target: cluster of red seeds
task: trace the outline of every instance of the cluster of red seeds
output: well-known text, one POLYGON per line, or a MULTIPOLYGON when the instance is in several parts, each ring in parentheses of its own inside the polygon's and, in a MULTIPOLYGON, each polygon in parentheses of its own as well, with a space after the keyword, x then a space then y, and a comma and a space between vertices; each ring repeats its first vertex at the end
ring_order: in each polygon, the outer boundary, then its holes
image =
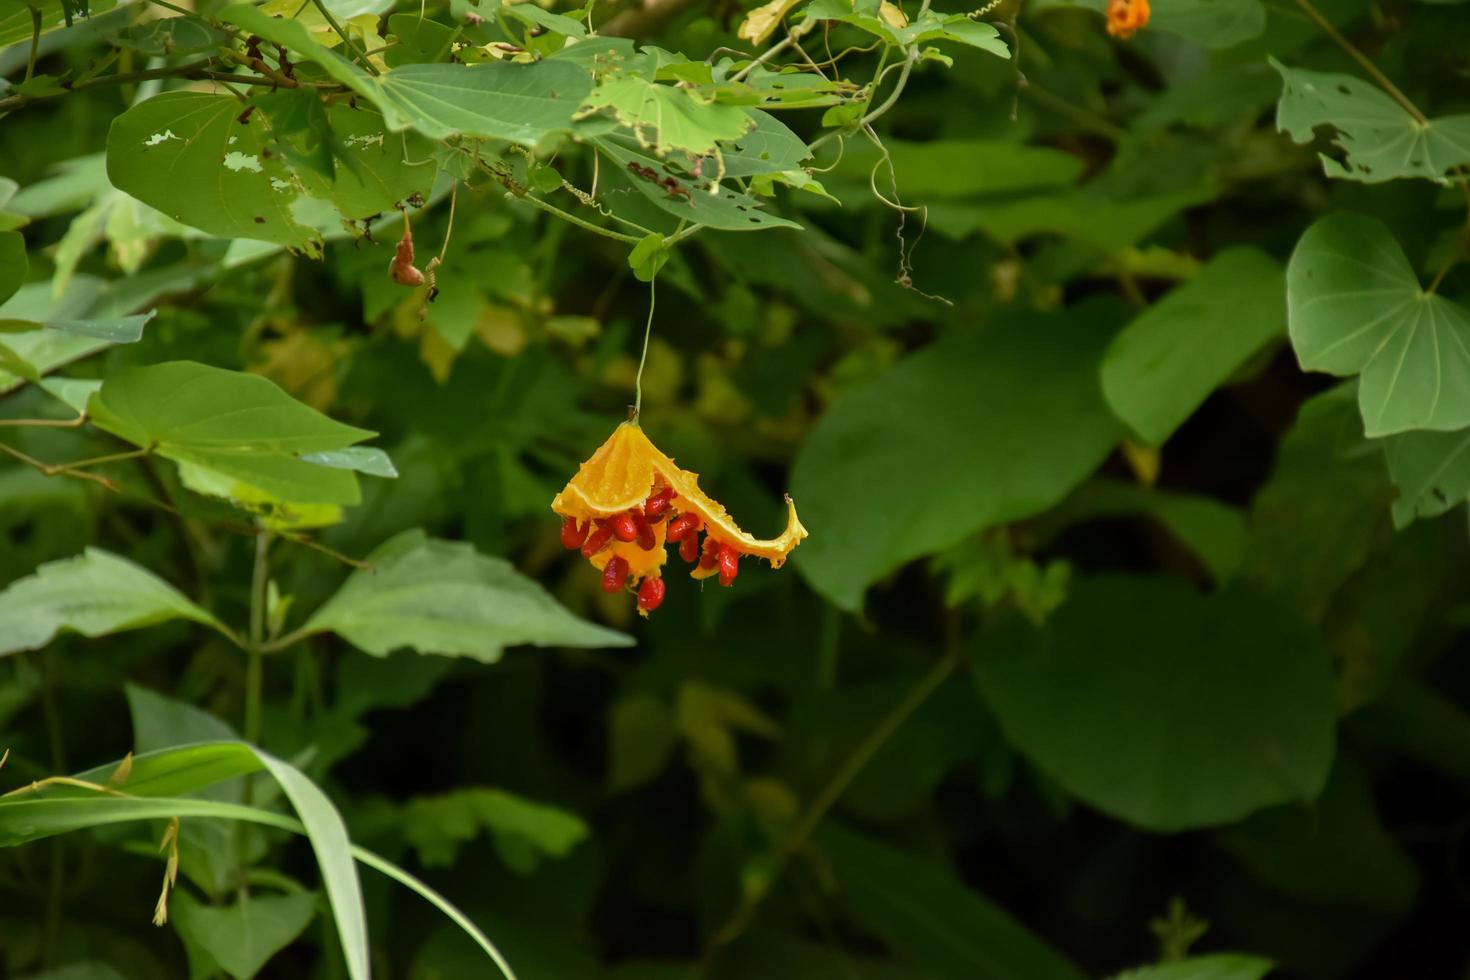
MULTIPOLYGON (((637 542, 642 549, 651 551, 658 545, 652 526, 670 517, 673 495, 672 487, 656 487, 642 506, 608 517, 580 523, 573 517, 564 518, 561 533, 562 544, 569 550, 578 550, 589 559, 603 550, 615 539, 622 542, 637 542)), ((666 540, 679 545, 679 555, 687 562, 698 562, 700 569, 717 569, 721 586, 730 586, 738 573, 739 551, 706 535, 702 550, 699 539, 704 523, 697 513, 683 512, 668 520, 666 540)), ((610 594, 624 588, 629 572, 629 562, 621 556, 613 555, 603 569, 602 589, 610 594)), ((661 577, 649 576, 642 582, 637 595, 638 607, 651 612, 662 603, 666 587, 661 577)))

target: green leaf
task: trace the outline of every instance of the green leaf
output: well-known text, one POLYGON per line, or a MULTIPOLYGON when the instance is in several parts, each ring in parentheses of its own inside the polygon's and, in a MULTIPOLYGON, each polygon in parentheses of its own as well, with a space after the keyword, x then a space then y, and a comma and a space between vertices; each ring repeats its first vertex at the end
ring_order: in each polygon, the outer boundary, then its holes
POLYGON ((1407 911, 1414 901, 1419 878, 1415 863, 1377 816, 1372 796, 1372 787, 1360 767, 1347 758, 1339 759, 1319 800, 1311 808, 1293 804, 1259 812, 1219 834, 1219 844, 1238 859, 1256 878, 1280 891, 1314 903, 1354 905, 1400 913, 1407 911))
POLYGON ((1284 278, 1280 264, 1254 248, 1230 248, 1217 255, 1195 277, 1143 312, 1113 339, 1104 358, 1101 375, 1103 392, 1111 408, 1147 445, 1161 446, 1207 397, 1251 356, 1281 333, 1285 325, 1284 278))
POLYGON ((1020 318, 982 330, 961 330, 891 368, 873 382, 840 396, 809 436, 795 462, 791 478, 793 495, 811 535, 794 554, 795 562, 817 590, 845 609, 858 609, 867 586, 909 560, 952 545, 983 528, 1033 515, 1057 503, 1104 459, 1122 433, 1103 402, 1097 383, 1099 358, 1106 341, 1113 308, 1084 304, 1068 315, 1020 318))
POLYGON ((717 143, 739 139, 754 125, 754 120, 742 108, 708 101, 689 88, 658 84, 638 76, 623 74, 603 80, 586 98, 579 109, 579 118, 607 108, 620 125, 631 130, 641 149, 661 158, 670 152, 684 152, 696 157, 714 153, 717 143))
POLYGON ((656 233, 650 233, 638 242, 628 256, 628 264, 640 281, 648 282, 652 281, 671 255, 671 249, 664 245, 665 237, 656 233))
MULTIPOLYGON (((720 147, 725 177, 736 178, 796 170, 812 156, 806 144, 773 114, 747 107, 744 111, 754 124, 749 130, 731 143, 720 147)), ((714 163, 706 163, 707 168, 714 163)))
MULTIPOLYGON (((40 325, 61 332, 104 340, 111 344, 138 342, 142 337, 143 329, 157 312, 151 310, 144 314, 103 319, 52 320, 40 325)), ((10 324, 17 321, 0 321, 0 334, 7 332, 10 324)))
POLYGON ((560 808, 532 802, 498 789, 468 787, 445 795, 412 799, 401 813, 400 824, 405 839, 418 851, 421 862, 427 867, 453 865, 459 845, 473 839, 483 827, 492 834, 498 854, 519 874, 531 874, 543 856, 563 858, 589 834, 585 822, 560 808))
POLYGON ((981 977, 1011 980, 1081 980, 1083 973, 995 904, 966 887, 941 866, 903 852, 857 832, 829 822, 816 834, 816 843, 829 862, 842 902, 904 958, 922 968, 922 975, 937 980, 976 980, 981 977))
POLYGON ((580 620, 561 607, 539 585, 519 574, 507 561, 479 554, 471 545, 430 539, 420 529, 401 533, 375 550, 366 560, 373 570, 356 570, 338 592, 307 621, 302 633, 336 632, 359 649, 379 657, 406 646, 423 653, 471 657, 488 663, 499 659, 504 647, 518 645, 590 647, 627 646, 633 642, 626 636, 580 620))
POLYGON ((24 237, 17 231, 0 231, 0 304, 9 299, 24 283, 28 273, 28 261, 26 253, 24 237))
POLYGON ((264 377, 182 361, 119 370, 108 377, 90 404, 90 416, 99 427, 139 446, 153 446, 157 454, 178 462, 184 483, 198 492, 225 497, 248 506, 273 503, 320 504, 353 504, 360 499, 356 479, 350 470, 314 464, 298 458, 301 454, 337 451, 374 434, 368 431, 341 424, 298 402, 264 377))
POLYGON ((612 707, 608 717, 609 789, 614 792, 635 788, 655 778, 667 766, 677 741, 674 719, 669 706, 661 699, 651 695, 639 694, 620 699, 612 707))
POLYGON ((1010 741, 1071 793, 1103 811, 1148 830, 1169 832, 1228 823, 1269 805, 1315 799, 1327 779, 1333 752, 1335 715, 1331 669, 1314 633, 1301 621, 1274 603, 1241 591, 1202 596, 1178 579, 1105 577, 1075 583, 1068 601, 1039 631, 1013 620, 982 636, 975 678, 1010 741))
POLYGON ((302 58, 318 63, 333 77, 373 103, 383 115, 389 129, 396 132, 411 127, 433 140, 457 135, 506 140, 532 146, 551 132, 570 132, 574 112, 593 86, 584 68, 565 60, 547 60, 529 64, 498 62, 477 65, 409 63, 376 77, 370 76, 340 54, 314 41, 307 27, 297 21, 270 17, 249 4, 238 4, 221 10, 219 18, 288 48, 302 58))
POLYGON ((498 61, 481 65, 423 64, 405 65, 381 76, 373 97, 394 130, 411 126, 432 139, 444 139, 454 135, 505 140, 531 146, 552 133, 571 131, 573 115, 593 85, 585 70, 568 62, 546 60, 527 65, 498 61))
MULTIPOLYGON (((366 927, 353 859, 381 872, 425 898, 477 943, 508 978, 514 976, 491 941, 461 912, 427 885, 375 854, 348 842, 339 814, 318 788, 292 767, 243 742, 214 742, 135 756, 126 786, 129 796, 105 796, 71 787, 48 789, 45 797, 31 793, 0 798, 0 847, 10 847, 81 829, 143 820, 198 817, 250 822, 308 836, 327 888, 351 980, 369 980, 366 927), (211 800, 179 797, 170 795, 200 790, 221 780, 260 771, 266 767, 279 782, 300 817, 299 821, 275 812, 211 800)), ((79 780, 102 784, 119 768, 116 762, 76 775, 79 780)))
POLYGON ((88 548, 83 555, 42 565, 32 575, 12 583, 0 596, 0 655, 43 648, 60 631, 73 631, 92 638, 178 619, 191 620, 227 633, 221 623, 157 576, 130 561, 96 548, 88 548))
POLYGON ((1183 960, 1130 970, 1115 976, 1110 980, 1262 980, 1274 967, 1272 961, 1256 956, 1243 954, 1223 953, 1188 958, 1183 960))
POLYGON ((1391 506, 1395 527, 1402 529, 1417 518, 1437 516, 1465 501, 1470 494, 1470 429, 1454 432, 1408 432, 1388 437, 1383 442, 1389 473, 1399 493, 1391 506))
POLYGON ((1302 368, 1344 376, 1360 373, 1359 402, 1366 435, 1372 438, 1413 429, 1454 430, 1470 426, 1470 311, 1438 295, 1425 293, 1392 233, 1379 220, 1351 212, 1335 212, 1314 223, 1300 238, 1286 271, 1289 332, 1302 368))
MULTIPOLYGON (((429 196, 437 169, 432 158, 434 143, 417 133, 390 133, 382 115, 366 108, 337 103, 323 109, 321 124, 303 137, 319 139, 335 162, 331 181, 314 168, 297 170, 303 185, 313 196, 330 199, 345 218, 357 220, 390 211, 415 194, 429 196)), ((314 95, 305 95, 305 99, 320 108, 320 100, 314 95)))
POLYGON ((268 152, 272 140, 264 119, 253 114, 241 124, 242 105, 232 96, 180 91, 163 93, 132 107, 113 120, 107 143, 107 175, 115 187, 179 221, 221 237, 263 240, 315 255, 321 246, 318 232, 297 220, 291 209, 298 196, 291 172, 278 153, 268 152))
POLYGON ((216 967, 236 980, 251 980, 273 956, 294 941, 309 925, 316 912, 316 896, 308 891, 278 895, 253 895, 223 907, 204 906, 182 889, 172 896, 171 920, 185 942, 203 951, 216 967))
POLYGON ((373 447, 364 447, 354 446, 341 449, 304 453, 298 458, 315 465, 354 471, 373 476, 390 479, 397 478, 399 474, 391 459, 383 450, 373 447))
POLYGON ((597 137, 589 140, 616 164, 623 180, 660 209, 686 221, 725 231, 749 231, 780 227, 801 228, 796 223, 764 211, 756 198, 720 186, 716 194, 709 193, 711 173, 700 179, 693 179, 673 171, 666 163, 636 150, 631 142, 619 137, 597 137), (672 181, 678 188, 672 192, 662 181, 672 181), (631 165, 640 167, 643 174, 633 173, 631 165))
POLYGON ((1449 171, 1470 162, 1470 113, 1420 122, 1380 88, 1352 76, 1292 69, 1270 58, 1284 82, 1277 113, 1277 127, 1298 143, 1312 142, 1317 127, 1330 126, 1335 132, 1335 144, 1346 156, 1342 162, 1321 153, 1324 172, 1331 177, 1375 183, 1402 177, 1419 177, 1447 184, 1449 171))
MULTIPOLYGON (((73 26, 73 20, 69 5, 75 0, 35 0, 35 2, 6 4, 4 11, 0 13, 0 49, 22 41, 29 43, 33 35, 32 8, 38 9, 41 15, 43 37, 52 32, 73 26)), ((89 0, 88 6, 93 17, 111 10, 117 6, 118 0, 89 0)))

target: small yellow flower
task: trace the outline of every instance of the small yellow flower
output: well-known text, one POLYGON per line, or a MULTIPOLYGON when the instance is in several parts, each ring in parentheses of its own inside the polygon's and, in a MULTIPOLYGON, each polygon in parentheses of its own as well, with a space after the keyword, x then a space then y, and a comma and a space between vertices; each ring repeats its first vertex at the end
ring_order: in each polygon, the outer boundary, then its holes
POLYGON ((1126 40, 1148 23, 1151 13, 1149 0, 1107 0, 1107 32, 1111 36, 1126 40))
POLYGON ((753 538, 738 527, 723 506, 700 491, 697 474, 677 468, 673 460, 655 447, 635 421, 621 424, 552 501, 551 510, 563 517, 562 542, 568 549, 579 549, 603 575, 602 588, 611 593, 636 585, 639 613, 645 615, 661 603, 665 592, 660 570, 666 561, 665 544, 676 543, 681 557, 695 566, 691 574, 698 579, 718 575, 723 586, 733 584, 741 556, 764 558, 777 568, 807 534, 788 495, 788 526, 779 537, 767 540, 753 538))

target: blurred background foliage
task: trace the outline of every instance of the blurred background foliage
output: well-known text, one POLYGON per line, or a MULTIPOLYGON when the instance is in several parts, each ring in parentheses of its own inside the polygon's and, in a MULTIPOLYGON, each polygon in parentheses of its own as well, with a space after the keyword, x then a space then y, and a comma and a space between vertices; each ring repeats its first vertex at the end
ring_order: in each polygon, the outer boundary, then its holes
MULTIPOLYGON (((1002 0, 984 11, 997 39, 919 54, 894 109, 856 133, 882 53, 836 0, 804 44, 833 86, 780 118, 816 156, 765 182, 764 212, 793 226, 688 234, 612 153, 563 136, 467 153, 416 116, 397 156, 356 171, 346 160, 373 140, 341 99, 327 107, 289 87, 247 93, 270 132, 298 180, 338 155, 330 206, 273 213, 266 242, 192 171, 133 160, 166 91, 230 96, 200 77, 86 81, 178 65, 299 17, 321 44, 338 43, 311 6, 270 4, 258 23, 215 4, 92 3, 88 17, 48 2, 34 55, 29 6, 0 3, 0 237, 14 294, 1 309, 0 418, 66 420, 96 387, 25 383, 28 368, 105 384, 93 426, 1 427, 0 644, 0 676, 0 790, 171 746, 245 736, 325 789, 354 840, 423 877, 481 926, 523 978, 1073 978, 1150 967, 1147 978, 1463 976, 1470 816, 1470 677, 1459 658, 1465 621, 1465 376, 1438 360, 1374 403, 1373 364, 1332 359, 1376 289, 1436 292, 1427 330, 1446 344, 1469 336, 1465 176, 1470 149, 1470 6, 1417 0, 1155 0, 1152 23, 1127 41, 1107 36, 1101 3, 1002 0), (667 599, 647 620, 559 541, 549 501, 631 404, 650 290, 623 217, 655 235, 658 291, 643 387, 642 427, 757 535, 776 531, 789 490, 812 534, 779 572, 750 561, 730 590, 670 574, 667 599), (92 481, 34 465, 107 457, 141 424, 125 408, 174 391, 156 366, 180 360, 268 379, 302 405, 378 435, 355 490, 291 510, 208 489, 161 428, 131 440, 159 453, 91 466, 92 481), (27 578, 92 546, 122 556, 198 605, 116 636, 21 639, 50 605, 110 587, 98 557, 27 578), (442 586, 411 638, 310 618, 355 572, 344 556, 442 586), (443 246, 435 299, 390 281, 402 187, 421 266, 443 246), (1361 52, 1436 124, 1412 125, 1348 50, 1361 52), (259 615, 263 694, 255 712, 241 636, 259 615), (503 622, 510 592, 542 605, 529 633, 503 622), (1337 284, 1308 315, 1311 269, 1337 284), (597 192, 614 220, 583 204, 561 181, 597 192), (94 324, 47 341, 27 324, 94 324)), ((153 929, 166 822, 109 826, 0 851, 0 973, 23 978, 347 976, 314 852, 287 833, 184 817, 168 928, 153 929)), ((386 70, 447 60, 455 28, 478 44, 574 35, 580 19, 663 52, 676 80, 762 49, 737 36, 749 7, 701 0, 601 3, 579 10, 327 0, 349 37, 386 70)), ((380 977, 491 977, 495 968, 458 928, 404 890, 364 874, 370 956, 380 977)), ((204 790, 210 800, 285 810, 281 793, 236 779, 204 790)), ((189 376, 213 393, 237 391, 233 374, 189 376)), ((299 77, 341 81, 314 66, 293 45, 299 77)), ((28 836, 0 809, 1 844, 28 836)))

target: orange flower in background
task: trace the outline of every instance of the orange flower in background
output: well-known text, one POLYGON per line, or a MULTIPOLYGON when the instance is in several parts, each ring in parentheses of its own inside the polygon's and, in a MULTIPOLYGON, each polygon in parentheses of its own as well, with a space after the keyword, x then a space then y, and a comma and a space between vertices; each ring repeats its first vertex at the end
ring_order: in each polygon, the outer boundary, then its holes
POLYGON ((742 532, 723 507, 700 490, 696 473, 679 469, 671 459, 656 448, 635 421, 622 423, 551 502, 552 511, 563 517, 562 544, 569 549, 578 549, 603 573, 602 588, 609 593, 634 588, 640 614, 644 615, 661 605, 665 590, 662 574, 666 544, 677 544, 681 558, 694 566, 691 575, 697 579, 718 575, 722 586, 732 585, 742 556, 764 558, 777 568, 807 534, 788 495, 788 526, 779 537, 764 541, 742 532))
POLYGON ((1107 32, 1111 36, 1126 40, 1147 24, 1151 14, 1149 0, 1107 0, 1107 32))

